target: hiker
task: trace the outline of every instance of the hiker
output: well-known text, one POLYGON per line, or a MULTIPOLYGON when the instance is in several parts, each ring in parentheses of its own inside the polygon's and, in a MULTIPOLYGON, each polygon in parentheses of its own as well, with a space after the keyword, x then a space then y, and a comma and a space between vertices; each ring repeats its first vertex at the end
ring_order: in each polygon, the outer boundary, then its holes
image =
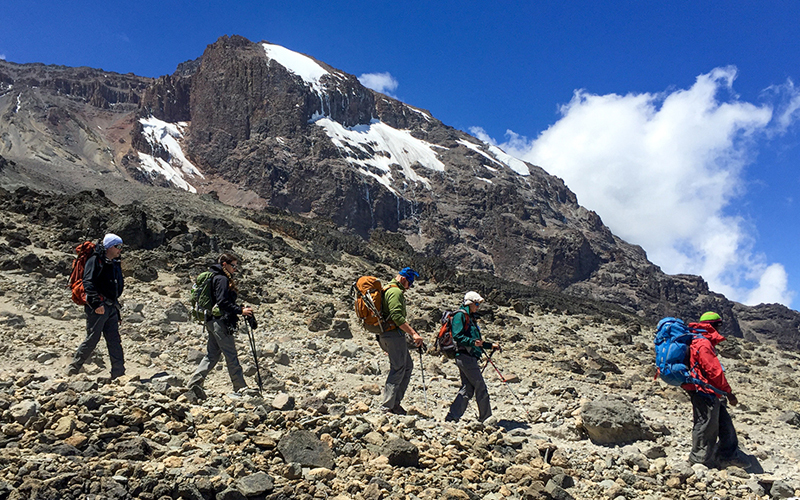
POLYGON ((690 396, 693 408, 692 450, 689 459, 690 463, 702 463, 710 467, 722 465, 740 465, 741 461, 738 457, 738 440, 731 418, 723 401, 723 397, 733 406, 737 405, 738 401, 725 377, 724 370, 717 356, 715 346, 726 339, 718 331, 722 323, 722 317, 714 312, 707 312, 702 315, 697 323, 689 323, 689 327, 701 333, 703 337, 697 336, 690 344, 690 365, 693 374, 700 380, 725 393, 724 395, 715 393, 712 389, 693 384, 685 384, 681 386, 690 396))
POLYGON ((486 350, 492 351, 500 348, 499 344, 490 343, 482 340, 481 334, 476 313, 484 300, 476 291, 470 291, 465 294, 462 306, 452 318, 452 336, 458 347, 455 359, 460 372, 461 386, 446 416, 445 421, 458 421, 463 415, 470 399, 475 395, 479 413, 478 419, 482 422, 490 417, 492 413, 488 391, 478 362, 486 350), (463 310, 463 314, 457 313, 463 310))
POLYGON ((382 411, 405 416, 406 410, 400 405, 411 378, 413 363, 406 340, 406 335, 410 336, 416 347, 421 348, 423 344, 423 338, 408 324, 406 316, 406 304, 404 294, 413 284, 414 280, 420 275, 408 266, 398 272, 397 276, 384 287, 384 298, 381 306, 382 316, 386 319, 383 332, 379 334, 379 345, 389 355, 390 369, 387 377, 383 394, 382 411))
POLYGON ((120 312, 118 300, 123 291, 124 283, 120 261, 123 244, 122 239, 114 233, 108 233, 104 237, 101 245, 97 245, 94 252, 86 261, 83 276, 83 285, 85 293, 86 330, 87 336, 77 349, 68 368, 67 375, 76 375, 93 352, 102 335, 105 339, 111 364, 111 375, 112 380, 125 374, 123 351, 119 331, 120 312))
POLYGON ((207 351, 188 383, 188 388, 193 391, 198 398, 205 400, 206 396, 203 385, 206 376, 215 366, 223 354, 234 391, 238 392, 247 388, 242 369, 239 361, 235 343, 235 333, 239 315, 252 316, 253 310, 249 307, 244 307, 236 304, 238 292, 233 276, 238 270, 238 259, 234 254, 224 253, 218 257, 218 263, 211 266, 210 270, 213 274, 211 284, 214 301, 222 316, 211 316, 207 318, 204 329, 208 331, 207 351))

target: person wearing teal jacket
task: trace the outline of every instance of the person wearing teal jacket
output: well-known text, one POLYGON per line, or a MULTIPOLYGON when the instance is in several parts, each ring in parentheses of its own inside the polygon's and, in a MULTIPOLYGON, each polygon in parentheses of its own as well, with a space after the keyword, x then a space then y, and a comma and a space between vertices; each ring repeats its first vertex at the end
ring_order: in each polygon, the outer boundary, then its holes
POLYGON ((402 415, 406 414, 406 410, 400 405, 409 384, 413 368, 413 361, 406 342, 406 335, 410 336, 417 347, 422 347, 423 339, 407 322, 404 292, 412 286, 414 281, 419 275, 409 267, 404 267, 390 283, 384 287, 384 296, 382 304, 382 315, 384 319, 384 330, 379 336, 379 345, 389 355, 390 369, 386 380, 381 408, 384 412, 402 415))
POLYGON ((478 362, 486 350, 500 349, 500 345, 483 341, 475 314, 484 300, 477 292, 471 291, 465 294, 463 306, 455 313, 452 319, 452 333, 453 339, 458 346, 456 357, 456 363, 459 369, 461 381, 461 387, 446 416, 444 421, 458 421, 463 415, 470 399, 475 396, 479 412, 479 421, 484 422, 492 413, 488 391, 478 362))

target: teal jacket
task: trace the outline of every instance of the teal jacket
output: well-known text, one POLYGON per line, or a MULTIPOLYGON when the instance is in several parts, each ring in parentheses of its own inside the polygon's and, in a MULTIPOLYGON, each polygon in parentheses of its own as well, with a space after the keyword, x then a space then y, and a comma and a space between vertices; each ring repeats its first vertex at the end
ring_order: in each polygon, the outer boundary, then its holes
POLYGON ((465 314, 457 313, 453 315, 452 322, 452 333, 453 339, 459 347, 456 356, 467 355, 480 359, 483 354, 483 349, 474 345, 474 341, 482 339, 480 329, 474 317, 470 316, 468 328, 465 328, 466 316, 470 315, 469 310, 469 306, 464 305, 458 311, 465 311, 465 314))

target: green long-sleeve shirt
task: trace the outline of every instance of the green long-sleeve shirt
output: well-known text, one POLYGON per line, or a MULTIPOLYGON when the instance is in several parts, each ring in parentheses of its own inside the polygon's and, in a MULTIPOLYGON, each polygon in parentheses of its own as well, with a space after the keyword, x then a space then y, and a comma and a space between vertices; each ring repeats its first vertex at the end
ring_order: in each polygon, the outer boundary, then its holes
POLYGON ((384 295, 382 306, 382 312, 385 318, 391 320, 395 325, 399 326, 407 322, 406 315, 406 304, 404 294, 405 289, 395 278, 386 285, 384 295))

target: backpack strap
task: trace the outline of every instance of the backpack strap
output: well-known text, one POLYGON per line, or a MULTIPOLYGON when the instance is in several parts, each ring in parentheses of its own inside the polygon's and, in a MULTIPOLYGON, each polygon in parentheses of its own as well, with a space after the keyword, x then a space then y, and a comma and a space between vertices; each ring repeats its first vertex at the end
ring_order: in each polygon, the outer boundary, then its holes
POLYGON ((383 287, 381 291, 382 296, 381 307, 380 315, 379 320, 382 326, 382 330, 385 332, 397 329, 399 327, 392 320, 388 318, 384 318, 384 307, 386 306, 385 293, 388 289, 393 288, 401 288, 396 284, 390 283, 383 287))

